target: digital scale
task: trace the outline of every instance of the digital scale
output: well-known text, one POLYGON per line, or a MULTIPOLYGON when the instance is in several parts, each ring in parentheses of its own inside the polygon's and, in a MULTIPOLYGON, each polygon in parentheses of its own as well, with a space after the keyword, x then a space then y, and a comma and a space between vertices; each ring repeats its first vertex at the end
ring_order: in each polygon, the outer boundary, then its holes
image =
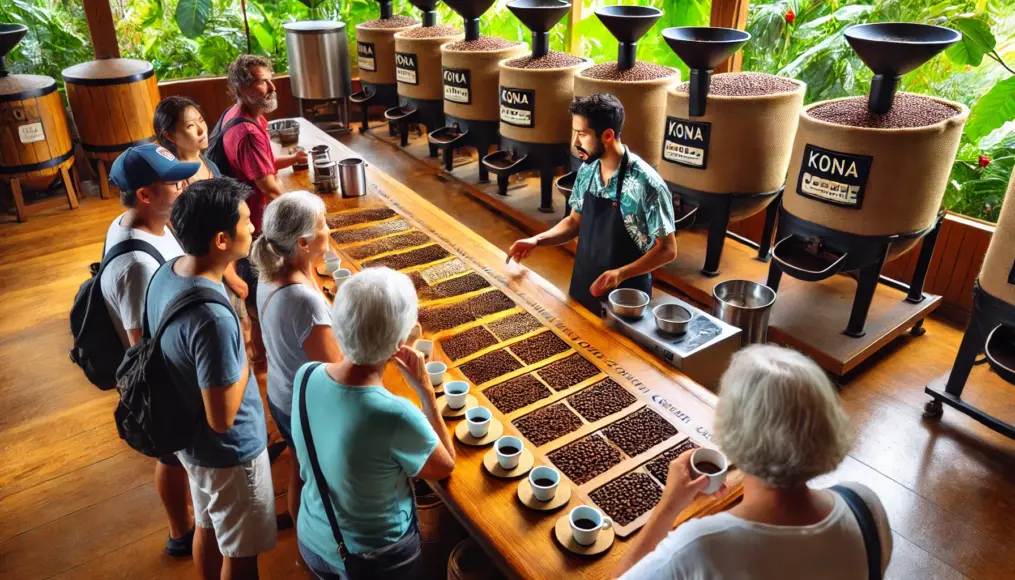
POLYGON ((690 304, 671 296, 650 300, 640 320, 619 316, 608 306, 604 306, 605 320, 608 326, 619 331, 650 351, 700 384, 714 390, 722 374, 728 366, 732 356, 741 346, 741 330, 718 319, 690 304), (681 335, 666 333, 658 329, 652 311, 657 306, 670 303, 677 304, 693 314, 687 332, 681 335))

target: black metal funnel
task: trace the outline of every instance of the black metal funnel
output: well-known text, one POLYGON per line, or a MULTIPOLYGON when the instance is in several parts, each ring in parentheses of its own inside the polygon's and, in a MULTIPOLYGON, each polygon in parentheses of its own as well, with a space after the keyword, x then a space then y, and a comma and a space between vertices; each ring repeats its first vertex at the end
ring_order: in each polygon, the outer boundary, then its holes
POLYGON ((454 11, 463 17, 464 23, 466 41, 477 40, 480 35, 480 18, 493 4, 497 0, 444 0, 447 5, 454 11))
POLYGON ((392 4, 392 0, 379 0, 380 12, 380 19, 388 19, 392 18, 393 14, 392 4))
POLYGON ((660 10, 652 7, 636 6, 609 6, 596 9, 596 15, 603 24, 619 42, 618 55, 618 69, 622 71, 630 69, 635 65, 636 57, 637 42, 658 20, 664 13, 660 10))
POLYGON ((434 26, 438 23, 437 16, 436 7, 440 2, 442 0, 409 0, 410 3, 422 12, 422 25, 425 27, 430 26, 434 26))
POLYGON ((914 70, 962 38, 961 33, 945 27, 913 23, 896 22, 892 23, 877 23, 852 26, 844 32, 847 41, 859 57, 875 74, 872 80, 868 102, 869 112, 873 114, 885 114, 890 111, 902 75, 914 70))
POLYGON ((715 67, 723 63, 733 55, 751 38, 750 34, 742 30, 717 27, 674 27, 662 30, 662 35, 669 46, 690 69, 689 88, 689 115, 693 117, 704 116, 711 75, 715 67))
POLYGON ((0 24, 0 77, 4 77, 8 75, 5 63, 5 57, 22 39, 28 33, 28 28, 20 24, 0 24))
POLYGON ((538 58, 546 55, 549 51, 549 30, 555 26, 571 8, 571 3, 560 0, 516 0, 506 5, 509 9, 532 33, 532 58, 538 58))

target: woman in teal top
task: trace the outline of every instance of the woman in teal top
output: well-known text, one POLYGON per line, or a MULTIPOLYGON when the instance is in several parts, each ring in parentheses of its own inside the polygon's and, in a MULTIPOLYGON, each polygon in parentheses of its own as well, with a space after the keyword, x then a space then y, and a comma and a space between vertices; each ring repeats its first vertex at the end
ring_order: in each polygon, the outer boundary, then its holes
POLYGON ((410 278, 383 267, 357 273, 342 285, 334 301, 332 327, 345 358, 341 363, 304 365, 295 377, 291 429, 304 484, 297 526, 300 551, 311 570, 321 579, 345 578, 345 565, 328 518, 322 492, 332 509, 347 551, 359 562, 369 559, 372 574, 387 574, 389 578, 417 578, 421 552, 410 478, 437 480, 450 476, 455 464, 455 452, 449 433, 437 409, 433 387, 425 371, 422 353, 405 345, 417 320, 417 298, 410 278), (410 400, 392 394, 381 382, 387 361, 393 360, 418 396, 422 411, 410 400), (318 487, 304 431, 304 421, 308 422, 317 461, 328 489, 318 487))

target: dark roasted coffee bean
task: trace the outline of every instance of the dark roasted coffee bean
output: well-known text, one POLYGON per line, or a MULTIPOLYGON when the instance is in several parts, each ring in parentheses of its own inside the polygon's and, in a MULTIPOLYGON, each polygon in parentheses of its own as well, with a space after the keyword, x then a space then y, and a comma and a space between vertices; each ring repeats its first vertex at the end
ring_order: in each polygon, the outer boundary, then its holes
POLYGON ((603 429, 604 435, 628 455, 633 457, 677 434, 677 429, 651 408, 646 407, 610 425, 603 429))
POLYGON ((448 298, 480 290, 492 286, 489 282, 479 274, 475 272, 436 284, 432 287, 432 291, 435 297, 440 298, 448 298))
POLYGON ((419 231, 412 231, 402 234, 388 237, 356 247, 347 248, 344 250, 349 256, 355 260, 362 260, 382 253, 414 247, 429 243, 431 239, 426 233, 419 231))
POLYGON ((551 396, 551 391, 531 375, 527 374, 504 382, 485 390, 483 394, 493 405, 503 413, 509 413, 551 396))
POLYGON ((557 391, 565 390, 586 380, 600 373, 599 368, 579 354, 574 354, 563 359, 550 364, 537 371, 537 375, 552 388, 557 391))
MULTIPOLYGON (((800 83, 792 79, 756 72, 744 72, 742 73, 729 73, 714 75, 711 79, 709 89, 709 95, 737 97, 758 96, 795 91, 800 87, 800 83)), ((683 82, 676 86, 677 92, 688 93, 689 89, 689 82, 683 82)))
POLYGON ((556 51, 550 51, 549 53, 541 57, 534 59, 530 55, 510 60, 505 63, 505 65, 513 68, 530 69, 551 69, 573 67, 583 62, 582 58, 565 53, 556 51))
POLYGON ((468 299, 461 303, 468 307, 472 313, 477 319, 492 314, 516 307, 514 301, 498 289, 468 299))
POLYGON ((533 364, 540 361, 570 349, 567 343, 550 331, 546 331, 537 335, 521 341, 510 346, 510 350, 521 360, 527 364, 533 364))
POLYGON ((646 464, 646 467, 653 476, 664 485, 666 484, 669 466, 669 464, 687 450, 696 449, 700 447, 689 438, 679 443, 675 446, 661 454, 655 459, 646 464))
POLYGON ((496 338, 488 331, 484 328, 480 326, 465 331, 440 341, 441 346, 445 354, 453 361, 463 358, 484 349, 497 343, 496 338))
POLYGON ((460 366, 459 370, 475 385, 480 385, 522 367, 520 363, 508 352, 504 348, 483 355, 471 361, 460 366))
POLYGON ((589 497, 620 526, 628 524, 653 508, 658 503, 662 496, 662 488, 647 474, 635 471, 624 475, 607 483, 590 493, 589 497))
POLYGON ((633 67, 621 72, 616 62, 608 62, 595 65, 584 70, 580 73, 581 77, 592 79, 622 82, 632 82, 653 80, 675 75, 677 71, 668 67, 642 61, 637 61, 633 67))
POLYGON ((396 212, 388 208, 374 208, 364 210, 347 212, 339 214, 326 216, 326 221, 329 229, 336 229, 374 221, 380 221, 396 216, 396 212))
POLYGON ((626 408, 636 402, 636 397, 611 379, 606 379, 585 389, 578 393, 567 398, 567 403, 589 422, 594 422, 626 408))
POLYGON ((534 446, 540 446, 578 429, 582 426, 582 420, 562 403, 557 403, 536 410, 512 422, 516 427, 534 446))
POLYGON ((408 230, 410 225, 403 219, 397 219, 371 226, 336 231, 331 234, 336 243, 341 244, 360 242, 408 230))
POLYGON ((453 304, 448 306, 430 307, 420 308, 418 317, 423 330, 429 332, 437 332, 454 328, 463 324, 474 321, 475 317, 471 313, 463 304, 453 304))
POLYGON ((620 451, 610 444, 599 434, 595 433, 565 446, 548 454, 549 460, 576 484, 580 485, 605 472, 622 461, 623 456, 620 451))
POLYGON ((391 255, 371 260, 363 263, 363 266, 367 268, 376 267, 386 267, 397 270, 434 262, 452 255, 441 246, 435 244, 401 253, 391 255))
POLYGON ((390 29, 407 27, 418 23, 418 21, 413 18, 400 15, 385 19, 377 19, 365 22, 359 25, 364 28, 377 29, 390 29))
POLYGON ((871 114, 867 107, 867 97, 854 97, 820 104, 808 110, 806 114, 813 118, 830 123, 847 126, 888 129, 924 127, 938 123, 956 115, 960 112, 951 106, 923 96, 906 93, 897 93, 889 113, 882 115, 871 114))

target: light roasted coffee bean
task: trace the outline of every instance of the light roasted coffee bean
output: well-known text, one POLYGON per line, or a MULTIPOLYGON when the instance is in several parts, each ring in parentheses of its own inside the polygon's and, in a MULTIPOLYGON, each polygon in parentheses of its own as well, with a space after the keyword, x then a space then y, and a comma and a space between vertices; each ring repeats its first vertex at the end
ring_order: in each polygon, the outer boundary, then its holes
MULTIPOLYGON (((795 91, 800 85, 797 81, 764 73, 746 72, 714 75, 711 79, 709 91, 709 95, 738 97, 757 96, 795 91)), ((678 92, 685 93, 689 92, 689 82, 683 82, 675 87, 678 92)))
POLYGON ((435 38, 449 36, 453 36, 462 32, 453 26, 445 25, 436 25, 434 26, 427 26, 415 28, 401 33, 402 37, 416 39, 435 38))
POLYGON ((870 113, 867 106, 867 97, 855 97, 831 102, 819 105, 806 112, 810 117, 834 124, 858 127, 889 129, 922 127, 935 124, 957 115, 959 111, 953 107, 923 96, 904 93, 897 93, 893 105, 889 112, 883 115, 875 115, 870 113))
POLYGON ((482 35, 476 40, 469 41, 465 40, 455 42, 445 46, 445 50, 471 52, 495 51, 522 44, 522 42, 512 41, 499 37, 482 35))
POLYGON ((580 76, 591 79, 624 82, 632 82, 653 80, 675 75, 677 71, 667 67, 642 61, 637 61, 633 67, 621 72, 616 62, 607 62, 592 66, 581 72, 580 76))
POLYGON ((398 15, 385 19, 377 19, 365 22, 359 25, 364 28, 375 29, 390 29, 407 27, 419 23, 416 19, 407 16, 398 15))
POLYGON ((549 53, 541 57, 534 59, 530 55, 510 60, 505 63, 506 65, 514 68, 531 69, 546 69, 563 68, 575 66, 583 62, 582 58, 565 53, 556 51, 550 51, 549 53))

